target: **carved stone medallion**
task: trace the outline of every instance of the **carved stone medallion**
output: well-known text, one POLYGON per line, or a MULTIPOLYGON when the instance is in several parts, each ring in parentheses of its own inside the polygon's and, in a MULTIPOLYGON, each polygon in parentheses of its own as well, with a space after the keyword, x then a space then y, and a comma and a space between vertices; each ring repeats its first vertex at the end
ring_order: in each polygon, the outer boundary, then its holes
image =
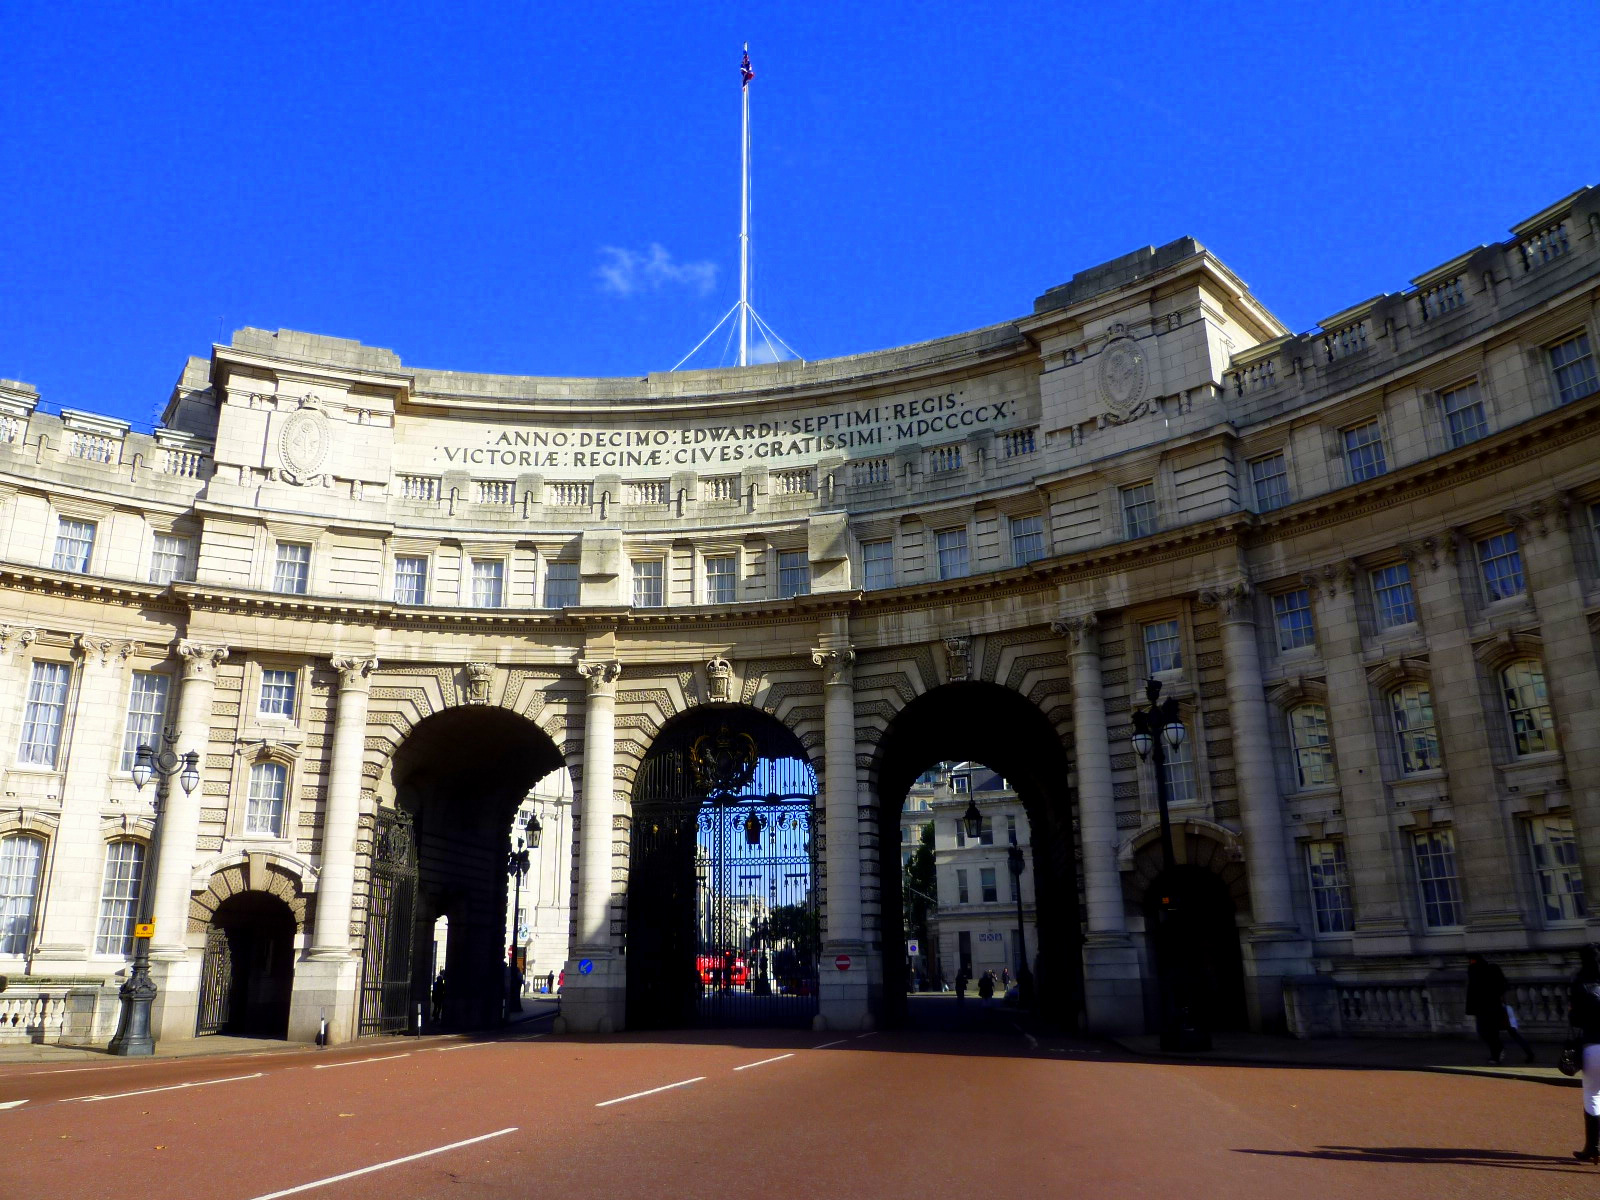
POLYGON ((306 484, 319 477, 329 452, 331 436, 327 418, 318 409, 307 407, 294 412, 281 426, 278 445, 283 477, 291 483, 306 484))
POLYGON ((1141 415, 1146 409, 1147 366, 1142 352, 1134 338, 1118 335, 1106 344, 1099 357, 1098 379, 1101 395, 1107 405, 1107 417, 1113 423, 1122 423, 1141 415))

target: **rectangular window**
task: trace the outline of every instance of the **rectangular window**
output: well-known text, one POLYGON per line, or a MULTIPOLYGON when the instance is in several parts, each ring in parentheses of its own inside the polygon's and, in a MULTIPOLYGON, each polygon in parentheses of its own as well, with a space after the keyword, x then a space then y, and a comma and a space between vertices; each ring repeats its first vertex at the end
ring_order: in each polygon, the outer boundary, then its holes
POLYGON ((989 867, 980 868, 980 881, 982 901, 986 903, 995 903, 998 899, 997 881, 995 868, 989 867))
POLYGON ((398 556, 395 561, 395 603, 411 605, 424 605, 427 599, 428 558, 423 556, 398 556))
POLYGON ((1272 595, 1272 604, 1279 649, 1285 651, 1313 645, 1315 641, 1315 632, 1312 614, 1310 593, 1308 589, 1297 589, 1293 591, 1272 595))
POLYGON ((706 603, 721 604, 734 602, 736 597, 736 573, 737 557, 733 555, 712 555, 705 558, 706 584, 706 603))
POLYGON ((552 562, 547 564, 545 578, 544 607, 550 609, 561 609, 579 606, 580 596, 579 564, 571 562, 552 562))
POLYGON ((1446 429, 1450 446, 1459 447, 1482 438, 1488 432, 1485 411, 1482 403, 1478 382, 1473 381, 1440 393, 1439 400, 1446 424, 1446 429))
POLYGON ((1381 629, 1413 623, 1416 619, 1415 601, 1408 564, 1402 562, 1374 570, 1371 574, 1377 623, 1381 629))
POLYGON ((1007 844, 1011 846, 1015 846, 1019 844, 1018 839, 1018 833, 1016 816, 1013 814, 1008 814, 1006 819, 1007 823, 1007 844))
POLYGON ((956 794, 968 794, 970 790, 970 776, 964 772, 950 776, 950 784, 952 792, 956 794))
POLYGON ((274 761, 252 765, 249 780, 245 833, 282 837, 286 796, 287 770, 285 765, 274 761))
POLYGON ((1035 514, 1010 519, 1010 529, 1013 564, 1020 566, 1045 557, 1045 549, 1042 516, 1035 514))
POLYGON ((809 554, 805 551, 778 551, 778 577, 779 597, 790 598, 809 594, 811 583, 809 554))
POLYGON ((660 559, 632 560, 633 596, 633 607, 658 607, 664 605, 664 562, 660 559))
POLYGON ((23 728, 18 760, 20 764, 54 769, 56 767, 71 671, 67 664, 47 662, 34 662, 32 670, 24 717, 23 728))
POLYGON ((1335 781, 1326 707, 1320 704, 1302 704, 1290 710, 1288 717, 1291 744, 1295 761, 1296 780, 1300 790, 1331 786, 1335 781))
POLYGON ((297 672, 290 670, 263 670, 259 701, 259 711, 261 715, 293 719, 295 714, 295 705, 297 685, 297 672))
POLYGON ((957 937, 958 941, 958 969, 965 967, 970 974, 972 961, 971 931, 958 931, 957 937))
POLYGON ((276 552, 273 590, 280 593, 304 595, 308 592, 311 549, 310 544, 288 543, 278 543, 276 552))
POLYGON ((968 573, 967 534, 965 527, 960 529, 937 531, 936 536, 936 548, 939 579, 945 580, 963 577, 968 573))
POLYGON ((992 846, 994 842, 994 830, 992 818, 984 815, 980 827, 979 845, 992 846))
POLYGON ((867 590, 894 587, 895 579, 892 538, 861 542, 861 556, 863 571, 863 587, 867 590))
POLYGON ((1168 781, 1169 804, 1192 803, 1198 798, 1192 738, 1186 738, 1178 747, 1166 749, 1166 770, 1168 781))
POLYGON ((1351 899, 1344 845, 1341 840, 1308 842, 1307 854, 1310 891, 1317 932, 1321 934, 1349 933, 1353 927, 1351 899))
POLYGON ((1179 622, 1175 619, 1150 623, 1143 626, 1143 638, 1147 673, 1152 674, 1180 669, 1182 665, 1179 622))
POLYGON ((958 848, 964 848, 967 843, 964 824, 959 818, 954 822, 955 828, 955 843, 958 848))
POLYGON ((131 953, 138 897, 141 885, 145 852, 143 844, 128 839, 108 843, 105 863, 100 907, 95 940, 95 954, 124 956, 131 953))
POLYGON ((1507 531, 1476 543, 1481 577, 1489 603, 1521 595, 1526 590, 1518 540, 1515 531, 1507 531))
POLYGON ((471 560, 471 598, 473 608, 499 608, 504 606, 504 588, 505 562, 501 559, 476 559, 471 560))
POLYGON ((956 874, 958 898, 959 903, 969 903, 968 873, 966 869, 957 869, 956 874))
POLYGON ((1549 815, 1529 819, 1528 828, 1533 870, 1537 879, 1546 922, 1580 921, 1586 918, 1587 910, 1579 857, 1571 817, 1549 815))
POLYGON ((1342 435, 1346 460, 1351 482, 1361 482, 1385 473, 1387 469, 1385 452, 1379 423, 1374 420, 1342 430, 1342 435))
POLYGON ((62 517, 59 521, 52 564, 53 569, 81 573, 89 571, 96 531, 96 523, 62 517))
POLYGON ((1414 834, 1413 851, 1424 921, 1429 928, 1448 928, 1462 925, 1463 909, 1456 868, 1453 830, 1437 829, 1414 834))
POLYGON ((1251 460, 1249 464, 1256 511, 1265 513, 1289 504, 1290 497, 1285 456, 1282 451, 1251 460))
POLYGON ((1130 539, 1148 536, 1156 531, 1156 504, 1153 482, 1144 482, 1119 489, 1124 520, 1125 536, 1130 539))
POLYGON ((0 839, 0 954, 21 955, 27 952, 32 930, 32 921, 37 898, 44 845, 44 839, 30 836, 15 836, 0 839))
POLYGON ((156 534, 153 543, 149 578, 151 583, 165 585, 177 580, 192 580, 192 558, 193 542, 191 538, 172 534, 156 534))
POLYGON ((160 749, 159 738, 165 715, 171 678, 163 673, 135 671, 132 678, 121 761, 121 771, 131 771, 139 745, 148 745, 154 749, 160 749))
POLYGON ((1556 385, 1559 404, 1565 404, 1590 394, 1600 387, 1587 333, 1580 333, 1546 349, 1556 385))

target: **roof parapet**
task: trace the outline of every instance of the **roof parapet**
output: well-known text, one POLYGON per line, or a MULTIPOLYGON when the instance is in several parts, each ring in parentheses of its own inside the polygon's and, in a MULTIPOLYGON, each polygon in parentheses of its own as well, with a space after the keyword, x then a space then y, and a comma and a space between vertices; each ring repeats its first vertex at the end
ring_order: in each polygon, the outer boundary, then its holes
POLYGON ((1049 290, 1034 301, 1034 312, 1038 313, 1065 308, 1090 298, 1125 286, 1141 278, 1161 272, 1188 258, 1204 253, 1204 248, 1195 238, 1184 236, 1158 247, 1147 246, 1091 268, 1076 273, 1069 282, 1049 290))

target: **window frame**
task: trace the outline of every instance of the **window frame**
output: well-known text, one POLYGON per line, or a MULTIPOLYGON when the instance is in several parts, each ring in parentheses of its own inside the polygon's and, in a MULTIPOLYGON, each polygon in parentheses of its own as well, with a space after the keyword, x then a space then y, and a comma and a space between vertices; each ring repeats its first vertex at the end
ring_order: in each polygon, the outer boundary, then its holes
POLYGON ((193 582, 195 574, 196 542, 195 536, 168 530, 159 530, 154 532, 151 546, 148 582, 164 587, 174 582, 193 582), (163 558, 170 559, 175 557, 178 563, 169 575, 158 566, 163 558), (170 549, 163 549, 163 541, 177 544, 182 548, 175 556, 170 549))
POLYGON ((811 562, 808 550, 775 549, 777 596, 781 599, 790 599, 811 594, 811 562))
POLYGON ((1546 367, 1549 372, 1556 406, 1560 407, 1591 395, 1600 390, 1600 373, 1597 368, 1587 328, 1581 328, 1570 335, 1546 344, 1543 349, 1546 367), (1580 377, 1586 381, 1586 390, 1578 391, 1575 386, 1564 382, 1563 374, 1576 367, 1580 377), (1568 346, 1577 346, 1581 342, 1581 348, 1563 362, 1557 362, 1557 352, 1568 346))
POLYGON ((1449 931, 1461 928, 1464 923, 1465 911, 1453 828, 1447 826, 1412 831, 1411 858, 1422 922, 1425 929, 1437 931, 1449 931), (1425 863, 1448 864, 1450 874, 1436 874, 1424 871, 1425 863), (1430 897, 1430 884, 1442 887, 1447 898, 1430 897), (1430 915, 1436 908, 1441 915, 1454 916, 1454 920, 1432 920, 1430 915), (1425 854, 1424 842, 1436 842, 1425 854))
POLYGON ((30 668, 27 692, 24 699, 23 715, 15 764, 22 769, 60 771, 67 712, 75 676, 72 664, 49 659, 34 659, 30 668), (54 713, 53 722, 47 720, 43 728, 50 729, 53 740, 48 743, 30 739, 40 727, 40 717, 35 708, 54 713), (49 672, 53 681, 45 685, 53 688, 59 684, 60 691, 59 699, 36 695, 36 690, 43 681, 41 672, 49 672), (48 761, 27 756, 28 747, 48 749, 48 761))
POLYGON ((705 604, 729 604, 737 602, 740 572, 738 551, 719 551, 704 554, 702 558, 703 579, 705 590, 705 604), (725 585, 727 594, 725 598, 718 594, 725 585), (718 569, 713 570, 713 564, 717 565, 718 569))
POLYGON ((1548 683, 1542 660, 1532 656, 1522 656, 1503 664, 1496 673, 1502 713, 1507 725, 1512 757, 1518 759, 1552 754, 1559 750, 1560 742, 1549 694, 1548 683), (1514 683, 1510 677, 1515 669, 1532 665, 1528 680, 1514 683), (1519 733, 1519 716, 1524 714, 1534 723, 1526 730, 1519 733), (1534 696, 1525 696, 1522 691, 1529 688, 1536 689, 1534 696), (1534 749, 1531 738, 1538 735, 1541 744, 1534 749))
POLYGON ((251 763, 245 779, 245 800, 239 834, 246 838, 266 838, 283 841, 288 835, 291 800, 292 764, 276 757, 260 758, 251 763), (281 773, 281 795, 258 795, 257 782, 272 772, 281 773), (277 824, 275 829, 252 828, 258 823, 259 805, 274 805, 278 806, 276 812, 277 824))
POLYGON ((1587 920, 1587 899, 1582 872, 1582 859, 1577 845, 1576 824, 1569 813, 1544 813, 1530 816, 1524 821, 1530 868, 1534 878, 1536 896, 1541 906, 1543 923, 1547 926, 1581 924, 1587 920), (1557 823, 1565 823, 1564 838, 1559 842, 1552 842, 1547 836, 1542 842, 1536 830, 1557 823), (1553 847, 1561 847, 1547 855, 1553 847))
POLYGON ((1505 529, 1474 541, 1478 581, 1485 604, 1492 604, 1526 598, 1528 589, 1525 568, 1516 529, 1505 529), (1495 564, 1509 564, 1509 569, 1503 571, 1495 564), (1506 580, 1511 580, 1515 588, 1507 590, 1506 580))
POLYGON ((1267 513, 1287 506, 1293 501, 1289 484, 1287 453, 1282 448, 1247 459, 1251 484, 1251 495, 1255 513, 1267 513), (1280 468, 1276 473, 1258 475, 1258 467, 1275 460, 1280 468), (1271 489, 1267 497, 1263 497, 1263 485, 1276 481, 1281 484, 1280 488, 1271 489))
POLYGON ((1275 638, 1279 654, 1317 646, 1316 625, 1311 590, 1308 586, 1270 594, 1275 638), (1304 605, 1290 606, 1293 598, 1304 598, 1304 605), (1304 617, 1303 623, 1297 618, 1302 612, 1304 617))
POLYGON ((98 521, 78 515, 58 513, 55 539, 50 569, 75 574, 91 574, 93 568, 95 551, 98 540, 98 521), (81 548, 69 558, 63 549, 68 546, 81 548), (82 534, 80 530, 87 530, 86 541, 82 534))
POLYGON ((274 563, 271 589, 275 594, 292 595, 308 595, 310 591, 311 571, 314 547, 312 543, 290 539, 277 539, 274 544, 274 563), (286 570, 304 572, 288 581, 299 586, 284 587, 286 570), (285 552, 304 550, 304 561, 299 561, 285 552))
POLYGON ((1183 667, 1183 630, 1181 620, 1175 616, 1141 623, 1141 651, 1147 674, 1151 676, 1181 671, 1183 667), (1170 638, 1163 636, 1156 640, 1171 643, 1171 660, 1163 665, 1157 665, 1157 660, 1152 651, 1152 631, 1170 625, 1172 632, 1170 638))
POLYGON ((1008 530, 1013 566, 1024 566, 1048 557, 1042 513, 1028 513, 1008 517, 1008 530), (1028 529, 1027 524, 1032 522, 1032 527, 1028 529))
POLYGON ((1487 409, 1479 380, 1475 377, 1436 391, 1435 396, 1442 422, 1446 441, 1450 449, 1457 449, 1486 437, 1489 432, 1487 409), (1471 396, 1458 407, 1452 407, 1452 398, 1467 394, 1471 396), (1476 409, 1476 416, 1470 423, 1464 419, 1458 423, 1457 417, 1466 417, 1476 409))
POLYGON ((133 952, 134 926, 138 916, 138 905, 149 855, 149 847, 142 839, 119 837, 105 843, 105 853, 102 859, 102 883, 97 911, 92 956, 96 958, 126 959, 133 952), (120 870, 128 864, 112 862, 118 849, 127 847, 137 851, 134 867, 131 872, 120 870), (114 888, 127 894, 112 894, 114 888))
POLYGON ((1159 516, 1154 478, 1119 486, 1118 491, 1124 537, 1133 540, 1153 535, 1159 529, 1159 516))
POLYGON ((1344 936, 1353 932, 1353 907, 1345 842, 1343 838, 1320 838, 1305 842, 1305 860, 1314 931, 1317 936, 1344 936), (1319 863, 1316 850, 1323 847, 1337 853, 1319 863))
POLYGON ((21 829, 0 837, 0 956, 21 957, 28 955, 38 920, 38 905, 50 846, 47 838, 33 830, 21 829), (18 858, 8 853, 8 847, 28 842, 38 848, 27 864, 32 870, 32 888, 27 894, 15 888, 20 877, 15 868, 18 858), (20 928, 14 925, 18 918, 16 901, 26 900, 20 928))
POLYGON ((1425 680, 1409 679, 1400 682, 1388 690, 1385 697, 1399 775, 1415 775, 1441 769, 1443 765, 1438 728, 1437 713, 1431 696, 1431 684, 1425 680), (1431 743, 1431 756, 1416 754, 1417 744, 1407 744, 1420 738, 1431 743), (1413 708, 1419 720, 1414 724, 1410 721, 1413 708), (1422 693, 1408 702, 1407 693, 1422 693))
POLYGON ((487 554, 468 556, 468 607, 476 609, 505 609, 506 605, 507 558, 503 555, 487 554), (486 573, 480 576, 480 568, 484 568, 486 573), (490 587, 482 586, 492 584, 492 596, 490 587))
POLYGON ((894 540, 892 536, 885 538, 864 539, 859 541, 862 567, 862 590, 878 590, 895 587, 895 561, 894 540), (875 556, 869 558, 868 547, 885 547, 886 551, 879 562, 875 556), (887 569, 887 582, 874 581, 874 567, 887 569))
POLYGON ((1331 740, 1330 724, 1326 705, 1319 701, 1307 699, 1294 704, 1285 713, 1293 773, 1297 792, 1313 791, 1337 786, 1337 774, 1331 740), (1297 720, 1298 714, 1309 714, 1313 711, 1321 717, 1305 721, 1297 720), (1302 733, 1309 739, 1303 744, 1302 733))
POLYGON ((970 574, 970 560, 968 531, 965 525, 934 529, 935 566, 938 581, 944 581, 965 578, 970 574), (957 555, 959 553, 959 569, 954 569, 957 555), (947 546, 946 538, 951 539, 947 546), (947 553, 951 556, 947 561, 947 553))
POLYGON ((1373 604, 1374 620, 1379 632, 1403 628, 1417 623, 1417 603, 1414 579, 1408 562, 1401 560, 1374 567, 1367 572, 1373 604), (1385 593, 1394 592, 1402 582, 1404 586, 1405 606, 1392 606, 1385 598, 1385 593), (1403 572, 1403 580, 1385 583, 1379 579, 1395 571, 1403 572), (1389 620, 1391 614, 1404 611, 1404 620, 1389 620))
POLYGON ((430 556, 425 553, 395 554, 392 595, 394 603, 409 606, 424 606, 428 603, 429 589, 432 574, 430 556), (413 573, 403 569, 403 564, 420 564, 420 571, 413 573), (408 594, 403 585, 412 583, 419 585, 414 594, 408 594))
POLYGON ((165 671, 135 669, 130 675, 124 718, 124 726, 119 769, 125 773, 131 772, 139 745, 149 745, 154 750, 160 749, 160 735, 165 726, 172 695, 172 676, 165 671), (138 689, 142 680, 161 680, 159 708, 148 712, 136 706, 136 702, 144 697, 138 689), (139 728, 135 726, 135 718, 139 718, 139 728))
POLYGON ((1374 416, 1365 420, 1340 427, 1341 449, 1349 484, 1354 484, 1369 481, 1388 472, 1386 441, 1380 417, 1374 416), (1370 429, 1373 433, 1372 439, 1354 442, 1351 436, 1370 429), (1374 452, 1364 456, 1362 452, 1370 450, 1374 452), (1358 465, 1358 460, 1364 461, 1364 465, 1358 465))
POLYGON ((998 876, 996 867, 990 866, 980 866, 979 871, 979 894, 981 898, 981 903, 990 904, 999 902, 998 876))
POLYGON ((637 608, 651 608, 664 607, 666 603, 666 578, 665 559, 658 556, 639 558, 630 558, 630 590, 631 606, 637 608), (646 585, 646 596, 641 598, 641 583, 646 585))
POLYGON ((578 607, 581 603, 581 565, 578 561, 557 559, 545 561, 541 594, 542 608, 555 611, 567 608, 578 607), (552 583, 561 585, 555 595, 551 595, 552 583))

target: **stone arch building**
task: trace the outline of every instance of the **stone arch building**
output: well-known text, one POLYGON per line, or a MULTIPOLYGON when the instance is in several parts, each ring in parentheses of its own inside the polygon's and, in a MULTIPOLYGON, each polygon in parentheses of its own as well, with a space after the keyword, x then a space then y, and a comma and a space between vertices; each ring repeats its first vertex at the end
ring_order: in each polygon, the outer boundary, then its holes
POLYGON ((1180 700, 1189 736, 1173 779, 1180 865, 1214 878, 1249 1023, 1309 1030, 1459 1020, 1443 978, 1470 948, 1493 951, 1534 998, 1591 932, 1583 882, 1600 879, 1600 373, 1600 190, 1577 192, 1484 245, 1295 336, 1207 249, 1186 238, 1083 271, 1014 321, 913 346, 829 361, 616 379, 504 377, 406 367, 394 353, 335 338, 246 328, 187 365, 152 436, 88 411, 45 412, 28 386, 0 381, 0 905, 6 1035, 90 1039, 109 1033, 138 873, 153 874, 160 1035, 191 1036, 202 1004, 208 924, 234 895, 259 892, 294 916, 290 1036, 358 1034, 373 902, 393 878, 421 877, 413 919, 501 907, 506 816, 539 775, 563 768, 574 778, 573 933, 562 1019, 574 1030, 617 1029, 625 1020, 630 789, 656 735, 682 713, 744 705, 781 721, 815 768, 817 876, 822 916, 821 1024, 853 1029, 894 1014, 882 844, 914 773, 940 758, 980 758, 1015 780, 1036 832, 1042 998, 1058 1015, 1110 1031, 1144 1026, 1153 999, 1145 930, 1155 812, 1152 780, 1127 739, 1148 676, 1180 700), (201 786, 155 810, 128 775, 132 747, 166 723, 201 759, 201 786))

